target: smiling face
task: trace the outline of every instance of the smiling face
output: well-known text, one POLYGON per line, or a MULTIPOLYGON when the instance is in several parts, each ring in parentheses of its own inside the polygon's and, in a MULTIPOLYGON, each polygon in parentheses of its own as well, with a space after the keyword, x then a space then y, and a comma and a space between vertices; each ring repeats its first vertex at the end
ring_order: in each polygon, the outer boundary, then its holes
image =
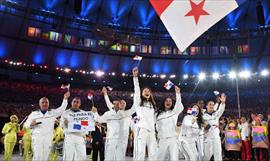
POLYGON ((173 102, 171 98, 166 98, 164 102, 165 111, 166 110, 170 110, 172 106, 173 102))
POLYGON ((72 104, 72 109, 75 111, 79 110, 80 106, 81 106, 81 102, 80 98, 74 98, 72 101, 71 106, 72 104))
POLYGON ((43 111, 47 111, 49 107, 49 102, 48 98, 44 97, 40 99, 39 102, 40 110, 43 111))
POLYGON ((126 101, 124 100, 120 100, 120 107, 119 105, 120 109, 119 107, 120 110, 125 110, 126 106, 126 101))
POLYGON ((117 112, 120 108, 120 104, 121 105, 120 101, 116 100, 114 102, 113 100, 114 108, 117 112))
POLYGON ((149 100, 152 94, 150 89, 148 88, 144 88, 142 92, 142 96, 148 100, 149 100))
POLYGON ((210 113, 214 112, 214 105, 215 105, 213 101, 209 101, 207 105, 207 112, 210 113))

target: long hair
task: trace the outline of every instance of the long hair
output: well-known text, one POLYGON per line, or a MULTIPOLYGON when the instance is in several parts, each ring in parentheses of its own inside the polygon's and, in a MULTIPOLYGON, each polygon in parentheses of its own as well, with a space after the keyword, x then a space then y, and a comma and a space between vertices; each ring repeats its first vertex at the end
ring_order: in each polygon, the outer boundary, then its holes
POLYGON ((172 100, 172 105, 169 110, 173 110, 175 104, 174 100, 169 97, 166 97, 163 101, 161 106, 159 106, 158 110, 157 108, 156 117, 158 117, 161 113, 165 112, 165 102, 168 98, 172 100))
POLYGON ((198 104, 196 103, 195 103, 191 105, 192 109, 194 106, 197 106, 198 110, 197 121, 199 128, 201 129, 204 123, 203 118, 203 114, 201 109, 200 109, 198 104))
POLYGON ((156 111, 156 103, 153 97, 151 89, 147 87, 144 87, 141 91, 141 96, 140 94, 141 100, 140 106, 143 106, 145 104, 143 103, 149 102, 151 104, 155 111, 156 111), (142 93, 145 88, 146 90, 146 88, 150 90, 151 94, 149 100, 148 100, 144 97, 143 97, 142 93))

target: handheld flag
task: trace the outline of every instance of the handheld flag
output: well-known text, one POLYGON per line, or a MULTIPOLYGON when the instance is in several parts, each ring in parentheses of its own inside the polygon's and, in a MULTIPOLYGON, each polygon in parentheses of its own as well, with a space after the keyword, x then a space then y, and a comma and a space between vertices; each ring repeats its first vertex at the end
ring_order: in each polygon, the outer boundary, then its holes
POLYGON ((93 98, 94 96, 92 92, 90 92, 87 94, 87 98, 92 102, 92 106, 94 106, 94 102, 93 98))
POLYGON ((238 4, 236 0, 149 0, 155 10, 172 38, 176 44, 179 50, 183 52, 187 47, 191 44, 206 31, 215 24, 232 11, 238 7, 238 4))
POLYGON ((132 59, 134 60, 141 61, 142 59, 142 57, 137 55, 132 59))
POLYGON ((70 84, 67 85, 63 85, 62 83, 61 88, 62 89, 68 89, 69 91, 70 87, 70 84))
POLYGON ((215 96, 217 96, 221 93, 219 91, 215 91, 213 92, 215 96))
POLYGON ((187 111, 188 114, 195 115, 197 112, 196 108, 188 108, 187 111))
POLYGON ((172 86, 173 88, 174 84, 169 80, 164 84, 164 88, 167 88, 165 89, 170 90, 172 86))
POLYGON ((108 86, 107 85, 107 89, 110 91, 114 90, 113 89, 112 87, 108 86))
POLYGON ((89 100, 93 100, 93 93, 89 92, 87 96, 87 97, 89 100))

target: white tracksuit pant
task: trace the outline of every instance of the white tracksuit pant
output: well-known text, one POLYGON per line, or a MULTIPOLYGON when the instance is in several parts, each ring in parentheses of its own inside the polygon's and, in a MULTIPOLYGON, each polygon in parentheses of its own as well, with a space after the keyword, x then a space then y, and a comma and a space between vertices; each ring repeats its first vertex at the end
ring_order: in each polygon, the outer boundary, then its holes
POLYGON ((222 152, 221 139, 218 137, 214 138, 206 138, 204 141, 204 159, 202 160, 207 161, 209 161, 214 154, 214 160, 217 161, 222 161, 222 152))
POLYGON ((51 150, 52 142, 52 136, 45 135, 40 136, 34 135, 36 136, 32 136, 32 140, 33 156, 33 161, 48 161, 49 159, 49 155, 51 150))
POLYGON ((196 146, 196 139, 192 138, 188 138, 186 137, 182 139, 184 140, 180 142, 181 149, 184 155, 185 159, 185 160, 190 161, 198 161, 199 159, 199 155, 198 150, 196 146))
POLYGON ((63 158, 64 161, 85 161, 87 159, 86 150, 85 138, 82 136, 81 136, 74 134, 65 134, 65 138, 64 142, 63 153, 64 153, 63 158))
POLYGON ((109 138, 111 139, 106 139, 105 146, 105 161, 112 161, 119 160, 121 154, 120 153, 122 152, 120 147, 118 147, 118 143, 119 139, 113 138, 109 138))
POLYGON ((167 138, 161 139, 159 140, 159 144, 157 156, 157 160, 162 161, 164 161, 166 157, 168 154, 169 152, 169 157, 170 161, 178 161, 179 157, 179 154, 178 141, 177 137, 170 137, 172 138, 167 138))
POLYGON ((134 137, 134 161, 144 161, 145 159, 145 153, 146 147, 147 145, 148 155, 148 160, 151 161, 156 161, 157 144, 156 139, 155 133, 154 131, 150 131, 148 130, 143 128, 137 127, 136 133, 134 137))
POLYGON ((117 159, 120 161, 121 161, 125 160, 127 147, 128 141, 128 137, 124 137, 120 139, 118 139, 117 152, 117 157, 118 155, 117 159))

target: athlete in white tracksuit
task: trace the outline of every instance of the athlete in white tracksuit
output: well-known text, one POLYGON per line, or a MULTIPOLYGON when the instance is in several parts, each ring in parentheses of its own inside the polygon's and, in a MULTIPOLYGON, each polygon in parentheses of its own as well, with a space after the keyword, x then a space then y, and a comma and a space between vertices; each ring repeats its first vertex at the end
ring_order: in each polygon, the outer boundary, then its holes
POLYGON ((209 161, 214 154, 214 160, 217 161, 222 161, 222 151, 220 134, 219 125, 219 120, 225 110, 226 95, 224 94, 222 94, 220 98, 219 96, 219 99, 221 103, 215 105, 213 101, 209 101, 207 105, 207 111, 204 113, 203 118, 204 122, 207 126, 206 126, 206 130, 204 136, 204 159, 205 161, 209 161), (207 128, 208 130, 207 125, 208 127, 210 127, 208 131, 207 128), (213 109, 217 109, 216 111, 213 109))
POLYGON ((134 95, 134 104, 138 120, 139 121, 135 124, 136 128, 134 135, 134 161, 141 161, 145 160, 145 153, 146 147, 147 145, 148 153, 148 160, 152 161, 156 160, 157 152, 157 145, 155 131, 155 105, 151 92, 149 88, 144 88, 142 92, 142 98, 138 79, 138 69, 134 67, 133 71, 133 75, 134 87, 135 90, 134 95))
POLYGON ((192 111, 194 112, 188 113, 183 119, 181 129, 179 136, 180 143, 180 147, 184 155, 186 161, 187 160, 192 161, 196 161, 201 160, 202 150, 203 144, 202 140, 203 136, 203 130, 201 126, 203 122, 202 121, 202 114, 199 107, 196 105, 195 104, 192 108, 192 111))
POLYGON ((72 100, 72 107, 64 112, 61 117, 60 126, 63 128, 65 136, 64 140, 63 153, 63 160, 66 161, 84 161, 87 159, 86 150, 86 140, 85 142, 86 134, 88 133, 82 132, 69 132, 68 129, 68 121, 69 115, 72 115, 77 112, 84 112, 84 111, 80 109, 81 102, 80 98, 76 97, 72 100))
POLYGON ((69 92, 65 93, 64 98, 62 104, 59 108, 55 109, 48 110, 49 105, 49 101, 46 97, 41 98, 39 102, 40 110, 36 111, 33 111, 28 117, 24 125, 27 128, 31 128, 32 130, 32 141, 33 157, 33 161, 47 161, 49 158, 49 156, 51 149, 53 137, 54 125, 56 118, 62 115, 62 114, 65 110, 68 104, 68 99, 70 95, 70 93, 69 92))
POLYGON ((156 128, 158 135, 158 142, 159 144, 157 156, 158 160, 165 160, 167 154, 169 154, 170 161, 174 161, 178 160, 179 156, 178 139, 178 135, 176 130, 176 126, 179 114, 183 111, 184 107, 181 101, 181 97, 180 90, 179 88, 175 86, 176 96, 176 102, 174 107, 172 110, 172 99, 170 98, 166 98, 164 102, 164 108, 160 110, 157 114, 156 123, 156 128))
MULTIPOLYGON (((118 147, 117 145, 119 152, 117 152, 119 155, 119 160, 125 160, 126 153, 128 141, 129 131, 129 129, 131 125, 131 121, 132 117, 130 116, 126 117, 125 117, 120 120, 120 125, 119 136, 118 145, 119 143, 118 147)), ((111 111, 115 110, 113 109, 114 105, 111 102, 107 93, 107 90, 104 86, 102 90, 103 92, 106 104, 110 111, 111 111)), ((120 110, 125 110, 126 104, 127 103, 123 100, 121 100, 120 103, 120 110)))
POLYGON ((107 125, 107 133, 105 145, 105 161, 122 161, 122 146, 119 146, 119 140, 121 136, 121 125, 123 118, 130 117, 135 111, 134 107, 131 108, 131 109, 123 111, 124 110, 119 110, 120 101, 115 101, 114 104, 114 110, 111 110, 106 112, 101 116, 98 115, 97 112, 94 112, 95 121, 99 122, 100 123, 106 123, 107 125))

